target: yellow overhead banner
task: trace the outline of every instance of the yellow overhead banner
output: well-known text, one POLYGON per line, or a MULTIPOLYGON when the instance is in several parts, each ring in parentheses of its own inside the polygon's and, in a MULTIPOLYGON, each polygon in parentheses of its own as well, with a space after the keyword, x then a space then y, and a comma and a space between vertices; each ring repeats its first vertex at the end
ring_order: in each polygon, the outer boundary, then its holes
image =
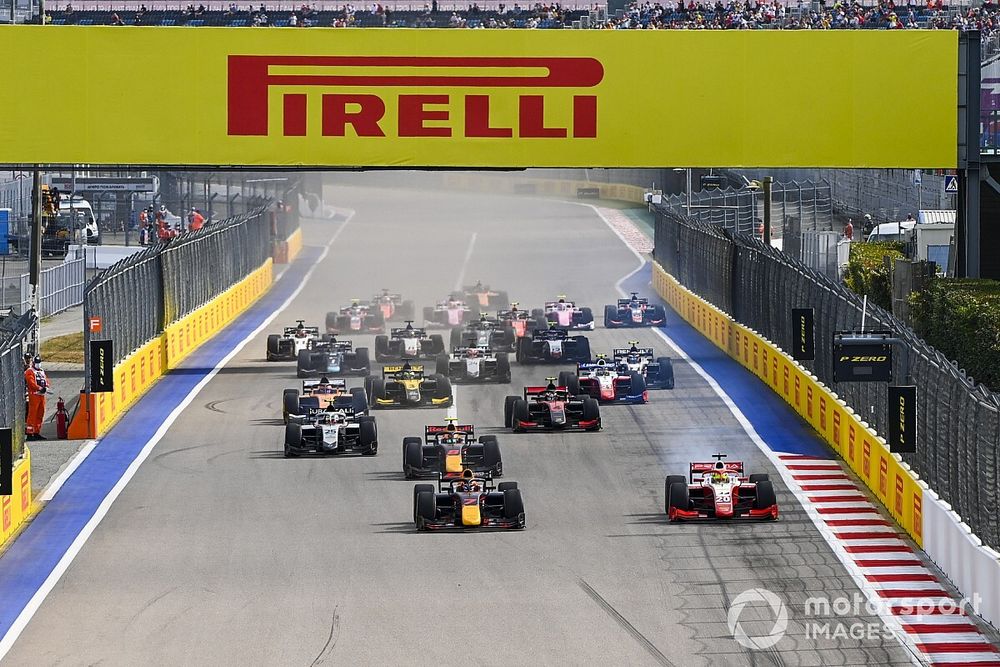
POLYGON ((957 35, 955 31, 704 31, 275 29, 27 26, 0 26, 0 82, 8 100, 0 106, 0 163, 299 166, 316 167, 717 167, 721 166, 950 168, 956 166, 957 35))

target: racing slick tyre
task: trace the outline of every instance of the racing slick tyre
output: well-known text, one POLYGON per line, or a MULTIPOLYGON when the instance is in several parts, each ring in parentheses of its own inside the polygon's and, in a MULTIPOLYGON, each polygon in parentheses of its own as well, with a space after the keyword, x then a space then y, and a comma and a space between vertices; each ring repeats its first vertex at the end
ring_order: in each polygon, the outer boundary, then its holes
POLYGON ((582 420, 597 420, 598 423, 594 426, 586 429, 590 431, 596 431, 600 429, 600 423, 599 406, 597 400, 591 397, 584 397, 583 401, 582 420))
POLYGON ((425 325, 435 322, 434 313, 434 307, 423 307, 423 317, 425 325))
POLYGON ((499 353, 497 356, 496 376, 498 382, 505 383, 510 383, 512 379, 511 369, 509 355, 506 353, 499 353))
POLYGON ((457 327, 450 330, 449 340, 450 350, 453 351, 462 345, 462 340, 463 328, 457 327))
POLYGON ((678 483, 686 485, 687 481, 685 477, 681 475, 668 475, 665 480, 665 493, 664 497, 665 507, 665 513, 669 513, 669 509, 670 489, 673 484, 678 483))
POLYGON ((434 520, 436 512, 435 492, 431 491, 422 491, 416 494, 416 512, 415 523, 418 530, 425 529, 424 522, 434 520))
POLYGON ((659 305, 652 305, 647 312, 646 320, 650 322, 656 322, 660 323, 653 326, 661 326, 665 325, 666 316, 664 307, 659 305))
POLYGON ((299 391, 295 389, 286 389, 283 393, 283 416, 285 423, 288 423, 289 416, 295 414, 299 414, 299 391))
POLYGON ((613 322, 617 317, 617 308, 612 305, 606 305, 604 311, 604 328, 613 328, 621 325, 614 325, 613 322))
POLYGON ((502 477, 503 473, 502 461, 500 448, 498 440, 495 435, 488 435, 479 437, 479 441, 483 446, 483 456, 485 466, 493 470, 494 477, 502 477))
POLYGON ((545 314, 544 309, 531 309, 531 317, 536 320, 546 321, 546 317, 545 314))
POLYGON ((630 395, 637 395, 646 391, 646 385, 645 378, 638 372, 633 371, 629 373, 630 379, 630 395))
POLYGON ((389 339, 387 335, 376 335, 375 340, 375 361, 380 362, 387 360, 390 356, 389 346, 388 343, 389 339))
POLYGON ((285 433, 284 456, 287 458, 297 457, 299 454, 296 450, 301 448, 302 444, 302 440, 301 425, 294 423, 290 423, 286 425, 285 433))
POLYGON ((748 481, 751 483, 757 483, 765 481, 769 481, 769 474, 758 473, 749 475, 748 481))
POLYGON ((516 395, 509 395, 505 397, 504 410, 504 428, 511 428, 512 426, 513 407, 516 401, 521 400, 521 397, 516 395))
POLYGON ((405 321, 413 321, 415 314, 415 306, 413 300, 407 300, 402 302, 399 308, 397 309, 395 314, 398 319, 405 321))
POLYGON ((754 501, 754 509, 766 509, 776 505, 776 496, 771 481, 762 481, 757 483, 756 494, 754 501))
POLYGON ((277 334, 272 334, 267 336, 266 354, 266 358, 268 361, 276 359, 279 355, 279 344, 280 336, 277 334))
POLYGON ((497 296, 490 300, 490 308, 497 310, 507 310, 510 306, 510 302, 508 294, 506 291, 498 291, 497 296))
POLYGON ((591 329, 593 326, 594 320, 591 308, 587 307, 582 307, 580 310, 580 314, 579 323, 582 325, 590 325, 591 329))
POLYGON ((656 359, 660 367, 659 376, 662 384, 665 389, 674 389, 674 376, 672 362, 669 357, 660 357, 656 359))
POLYGON ((502 328, 500 337, 493 347, 496 349, 502 349, 508 351, 513 350, 517 337, 513 327, 507 326, 502 328))
POLYGON ((446 352, 443 337, 439 334, 432 334, 429 336, 430 346, 430 354, 433 355, 444 353, 446 352))
POLYGON ((350 389, 350 394, 352 398, 352 407, 356 415, 363 415, 368 413, 368 402, 367 395, 363 387, 354 387, 350 389))
POLYGON ((431 484, 417 484, 414 486, 413 499, 413 516, 415 523, 417 518, 417 500, 420 493, 426 493, 435 494, 435 487, 431 484))
POLYGON ((328 331, 333 329, 337 329, 339 313, 335 312, 327 312, 325 320, 325 325, 328 331))
POLYGON ((497 486, 497 490, 501 493, 509 489, 517 489, 519 484, 515 481, 508 481, 506 482, 500 482, 497 486))
POLYGON ((418 473, 423 467, 423 448, 422 441, 418 438, 406 438, 404 441, 404 471, 406 479, 412 479, 417 477, 418 473))
MULTIPOLYGON (((534 323, 532 325, 532 329, 544 330, 548 328, 548 320, 544 316, 534 319, 534 323)), ((527 335, 530 339, 530 330, 527 335)))
POLYGON ((377 330, 382 331, 385 327, 385 319, 384 315, 380 310, 369 315, 365 324, 370 330, 377 330))
POLYGON ((440 405, 437 407, 449 407, 454 401, 451 382, 448 377, 438 374, 430 376, 437 382, 437 387, 435 391, 435 398, 441 399, 446 398, 450 399, 446 405, 440 405))
POLYGON ((377 399, 384 399, 386 395, 385 388, 385 381, 381 378, 376 377, 371 379, 371 388, 368 393, 369 407, 377 407, 377 399))
POLYGON ((370 373, 371 367, 369 348, 365 347, 359 347, 354 350, 355 358, 353 368, 354 372, 360 373, 367 375, 370 373))
POLYGON ((448 377, 450 376, 450 359, 448 355, 442 354, 436 357, 435 363, 436 373, 443 376, 448 377))
POLYGON ((503 491, 504 499, 504 517, 509 520, 517 519, 524 514, 524 510, 522 498, 519 489, 507 489, 503 491))
POLYGON ((518 425, 521 422, 530 421, 530 412, 528 402, 518 396, 512 407, 511 426, 513 431, 517 433, 523 432, 526 430, 518 425))
POLYGON ((310 372, 312 369, 312 353, 308 350, 299 350, 297 357, 297 377, 302 378, 308 377, 310 372))
POLYGON ((532 348, 532 340, 530 336, 526 336, 519 339, 518 340, 515 356, 517 362, 523 364, 531 363, 530 355, 532 348))
POLYGON ((584 336, 575 336, 571 339, 576 342, 576 349, 574 353, 574 357, 577 362, 587 363, 591 363, 592 359, 589 340, 584 336))
POLYGON ((668 489, 667 504, 667 513, 669 514, 671 508, 686 510, 690 510, 690 503, 689 490, 687 484, 683 482, 675 482, 669 485, 668 489))
POLYGON ((378 446, 377 439, 377 426, 374 418, 366 416, 358 419, 360 430, 360 437, 361 451, 362 455, 369 456, 377 455, 377 450, 378 446))
POLYGON ((579 379, 576 373, 569 371, 560 371, 558 377, 558 385, 566 387, 569 393, 574 396, 581 394, 579 379))

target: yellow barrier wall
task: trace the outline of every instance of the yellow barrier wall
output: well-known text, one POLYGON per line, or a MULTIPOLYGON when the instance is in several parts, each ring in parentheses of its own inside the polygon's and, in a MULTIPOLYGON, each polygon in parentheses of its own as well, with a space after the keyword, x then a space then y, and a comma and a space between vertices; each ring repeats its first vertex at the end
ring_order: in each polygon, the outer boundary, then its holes
POLYGON ((303 246, 302 233, 301 228, 297 228, 287 239, 287 261, 292 262, 297 257, 303 246))
POLYGON ((0 497, 0 546, 6 544, 9 539, 16 535, 20 528, 33 512, 31 482, 30 451, 26 445, 22 458, 15 463, 13 471, 13 495, 0 497))
POLYGON ((151 341, 115 366, 114 371, 115 391, 91 394, 89 406, 81 393, 81 404, 71 425, 69 436, 74 439, 96 438, 106 432, 135 401, 140 397, 168 370, 177 366, 179 362, 236 317, 268 290, 272 282, 272 260, 268 259, 258 269, 211 301, 169 326, 160 337, 151 341))
POLYGON ((918 544, 922 546, 922 492, 917 477, 898 455, 890 453, 886 442, 833 392, 774 344, 748 328, 734 321, 725 313, 681 285, 676 279, 654 262, 653 284, 656 291, 688 322, 707 338, 752 372, 795 409, 850 466, 886 507, 898 523, 918 544))

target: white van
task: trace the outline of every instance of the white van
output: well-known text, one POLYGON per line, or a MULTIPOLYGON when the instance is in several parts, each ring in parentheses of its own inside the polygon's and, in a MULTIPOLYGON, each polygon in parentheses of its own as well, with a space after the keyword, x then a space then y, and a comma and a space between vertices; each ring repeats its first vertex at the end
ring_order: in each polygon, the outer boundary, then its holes
POLYGON ((101 245, 100 231, 92 207, 88 201, 79 196, 72 197, 72 204, 69 196, 64 196, 60 201, 57 219, 59 226, 71 231, 72 238, 76 241, 79 230, 84 230, 86 237, 86 244, 91 245, 101 245))
POLYGON ((865 240, 868 242, 892 242, 897 241, 902 242, 908 239, 907 233, 915 227, 916 221, 911 220, 895 222, 883 223, 876 226, 865 240))

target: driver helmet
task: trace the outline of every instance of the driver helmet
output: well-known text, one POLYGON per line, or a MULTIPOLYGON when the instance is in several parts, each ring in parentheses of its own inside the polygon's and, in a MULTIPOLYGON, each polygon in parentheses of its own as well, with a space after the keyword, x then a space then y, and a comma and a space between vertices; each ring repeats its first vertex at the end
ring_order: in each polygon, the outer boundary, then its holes
POLYGON ((728 475, 724 472, 716 470, 716 471, 712 473, 712 483, 725 483, 728 479, 728 475))
POLYGON ((470 469, 464 469, 462 475, 462 488, 466 491, 478 491, 479 486, 475 479, 474 472, 470 469))
POLYGON ((478 357, 479 352, 478 348, 475 348, 471 347, 467 349, 466 354, 467 357, 472 358, 478 357))

